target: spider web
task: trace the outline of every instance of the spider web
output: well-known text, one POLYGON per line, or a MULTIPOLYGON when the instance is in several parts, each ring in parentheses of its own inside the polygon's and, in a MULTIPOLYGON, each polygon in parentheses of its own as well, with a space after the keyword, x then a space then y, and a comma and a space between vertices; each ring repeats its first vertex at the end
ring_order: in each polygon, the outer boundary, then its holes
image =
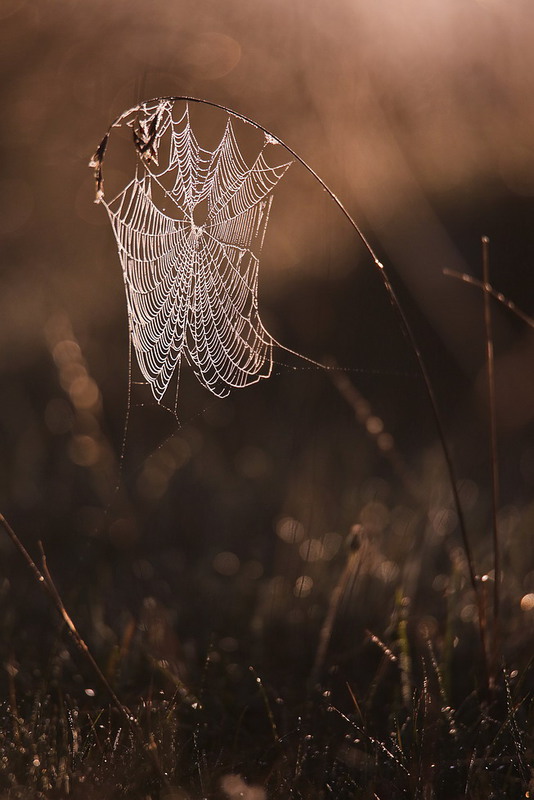
MULTIPOLYGON (((104 199, 101 174, 97 199, 106 206, 115 235, 126 291, 130 339, 141 371, 159 403, 177 374, 177 395, 181 362, 184 357, 201 383, 217 397, 227 396, 232 389, 245 387, 271 375, 273 364, 273 346, 277 344, 263 326, 258 309, 258 281, 259 261, 275 187, 292 162, 269 166, 263 153, 267 147, 279 143, 267 134, 255 160, 249 167, 239 147, 229 116, 221 140, 214 150, 202 149, 193 132, 188 104, 179 119, 173 119, 174 101, 162 100, 141 106, 129 121, 138 155, 134 177, 109 203, 104 199), (198 216, 207 209, 201 224, 198 216)), ((92 161, 99 171, 107 138, 92 161)))

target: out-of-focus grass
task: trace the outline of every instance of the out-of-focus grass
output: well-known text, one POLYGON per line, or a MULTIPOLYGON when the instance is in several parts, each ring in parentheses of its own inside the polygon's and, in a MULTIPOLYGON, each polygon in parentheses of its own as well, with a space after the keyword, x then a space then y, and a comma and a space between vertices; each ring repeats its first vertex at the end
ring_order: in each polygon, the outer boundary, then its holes
POLYGON ((276 594, 268 606, 249 594, 244 598, 235 587, 223 621, 236 636, 220 637, 198 660, 179 652, 168 611, 149 599, 135 629, 116 631, 115 640, 95 647, 101 663, 107 663, 109 678, 138 719, 147 742, 152 742, 171 788, 160 787, 139 746, 77 655, 69 653, 61 636, 44 651, 16 660, 17 637, 10 634, 12 657, 5 662, 8 699, 2 704, 0 744, 1 784, 4 797, 230 797, 228 776, 241 775, 246 784, 243 797, 443 797, 523 796, 530 782, 529 761, 532 755, 530 693, 533 679, 527 656, 514 646, 531 633, 509 624, 504 634, 514 640, 492 692, 487 696, 479 680, 480 664, 474 619, 461 619, 469 595, 453 566, 442 574, 433 602, 434 616, 423 614, 415 592, 412 605, 379 575, 387 561, 379 558, 374 563, 379 573, 356 579, 354 599, 365 597, 364 609, 345 607, 338 618, 324 673, 316 685, 306 684, 327 599, 327 577, 314 597, 298 598, 278 581, 264 590, 276 594), (363 632, 367 609, 379 602, 386 613, 372 634, 363 632))
MULTIPOLYGON (((116 710, 14 554, 3 543, 4 571, 0 617, 3 695, 0 732, 0 786, 5 798, 47 797, 232 798, 437 798, 525 796, 531 782, 532 745, 532 572, 523 547, 532 515, 531 506, 502 508, 499 519, 505 565, 499 658, 488 690, 481 652, 477 614, 439 453, 430 448, 403 485, 384 456, 395 444, 390 438, 377 448, 377 431, 389 435, 382 420, 361 406, 360 452, 365 451, 370 472, 337 497, 339 530, 321 529, 321 514, 304 516, 310 503, 329 505, 316 471, 315 498, 299 487, 269 534, 273 549, 260 552, 261 532, 251 531, 251 544, 216 537, 210 550, 197 547, 187 524, 172 547, 140 545, 137 525, 158 534, 158 514, 174 485, 169 465, 187 457, 197 472, 199 483, 220 475, 222 451, 194 445, 201 432, 183 429, 148 459, 134 482, 126 477, 109 518, 97 516, 70 546, 61 535, 59 545, 71 547, 72 563, 59 556, 49 532, 49 564, 57 567, 62 597, 114 689, 138 720, 146 743, 156 754, 168 785, 162 785, 144 751, 116 710), (335 612, 323 656, 317 666, 317 648, 335 599, 335 612), (164 490, 155 478, 164 472, 164 490)), ((491 637, 491 548, 486 534, 485 493, 471 480, 462 480, 459 488, 487 601, 487 626, 491 637)), ((90 413, 71 396, 72 424, 65 446, 76 464, 76 425, 88 425, 104 454, 112 452, 95 404, 90 413)), ((255 480, 270 487, 261 448, 242 452, 232 480, 255 480)), ((84 463, 83 479, 97 497, 111 474, 84 463)), ((328 463, 328 430, 313 452, 312 464, 328 463)), ((336 450, 346 468, 354 442, 347 438, 336 450)), ((18 530, 32 548, 37 532, 18 530)), ((54 532, 52 511, 42 530, 54 532)), ((79 351, 70 346, 77 363, 85 364, 79 351)), ((188 518, 193 531, 203 519, 188 518)), ((348 423, 358 430, 349 405, 348 423)))

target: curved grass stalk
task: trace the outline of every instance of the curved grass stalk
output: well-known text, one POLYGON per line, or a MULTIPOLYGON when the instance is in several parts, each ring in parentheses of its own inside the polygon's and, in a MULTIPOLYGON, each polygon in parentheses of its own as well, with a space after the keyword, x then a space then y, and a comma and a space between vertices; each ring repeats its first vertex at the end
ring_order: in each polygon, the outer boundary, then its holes
POLYGON ((260 124, 248 117, 221 104, 191 96, 166 96, 159 98, 154 98, 131 108, 121 114, 112 122, 89 164, 94 169, 96 185, 96 202, 100 202, 103 196, 103 184, 102 165, 112 129, 120 125, 122 121, 149 103, 162 102, 187 102, 216 108, 260 131, 272 141, 281 145, 314 178, 342 212, 369 254, 379 274, 388 297, 399 321, 402 332, 408 342, 416 361, 427 395, 445 462, 463 546, 468 566, 469 578, 477 603, 483 660, 487 679, 488 673, 486 634, 483 622, 484 616, 483 600, 475 571, 474 560, 459 495, 454 467, 435 395, 426 366, 413 332, 385 268, 361 229, 343 203, 318 174, 295 150, 260 124))

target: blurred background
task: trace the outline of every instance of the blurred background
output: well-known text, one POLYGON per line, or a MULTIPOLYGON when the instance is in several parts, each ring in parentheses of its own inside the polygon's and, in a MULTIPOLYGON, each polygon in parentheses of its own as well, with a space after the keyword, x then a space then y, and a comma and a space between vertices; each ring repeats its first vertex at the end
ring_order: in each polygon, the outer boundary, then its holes
MULTIPOLYGON (((169 635, 165 653, 194 662, 213 646, 233 665, 236 650, 249 640, 257 663, 274 655, 260 650, 261 633, 278 615, 300 632, 286 640, 287 657, 308 662, 306 620, 316 623, 345 563, 345 542, 356 524, 367 548, 352 600, 362 627, 380 626, 397 588, 414 596, 419 585, 426 616, 440 623, 432 592, 441 591, 460 542, 431 414, 414 362, 371 261, 333 203, 297 164, 277 190, 261 268, 260 309, 266 326, 281 342, 313 358, 331 358, 346 369, 344 386, 319 370, 277 370, 272 379, 219 401, 186 381, 179 423, 147 397, 133 400, 123 460, 121 456, 128 391, 128 339, 122 275, 105 209, 94 204, 95 186, 88 163, 112 119, 141 100, 164 95, 191 95, 220 103, 256 120, 299 153, 341 199, 385 262, 430 370, 451 447, 480 571, 492 569, 489 541, 489 466, 482 299, 479 290, 442 275, 445 268, 481 277, 480 237, 490 236, 491 283, 525 312, 534 315, 534 146, 534 11, 528 0, 407 0, 403 3, 303 0, 150 0, 3 0, 0 9, 1 109, 0 148, 0 508, 32 551, 42 538, 53 570, 97 647, 116 645, 132 625, 149 632, 157 619, 169 635)), ((532 546, 534 467, 534 337, 532 329, 501 307, 494 306, 498 424, 501 477, 500 515, 511 616, 521 625, 534 613, 532 546)), ((5 608, 4 649, 38 648, 42 604, 8 542, 0 538, 2 601, 5 608)), ((472 597, 465 605, 464 622, 473 617, 472 597)))

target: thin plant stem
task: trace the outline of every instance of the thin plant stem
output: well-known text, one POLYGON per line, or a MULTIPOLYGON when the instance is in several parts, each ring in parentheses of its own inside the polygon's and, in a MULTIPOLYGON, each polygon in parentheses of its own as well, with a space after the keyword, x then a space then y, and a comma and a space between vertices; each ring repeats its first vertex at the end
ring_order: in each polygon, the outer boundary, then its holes
POLYGON ((93 656, 88 646, 77 630, 76 626, 68 612, 50 573, 42 544, 39 542, 42 564, 42 569, 39 568, 15 532, 2 514, 0 512, 0 524, 17 550, 21 554, 37 581, 52 601, 64 623, 75 645, 90 665, 121 717, 138 741, 158 778, 163 785, 169 785, 161 767, 155 747, 146 743, 138 722, 134 715, 121 702, 93 656))
POLYGON ((46 555, 43 548, 42 542, 38 542, 41 555, 42 574, 43 578, 42 584, 54 603, 67 628, 77 647, 89 663, 110 696, 113 703, 123 718, 130 719, 129 713, 122 704, 109 683, 92 655, 87 645, 79 633, 74 623, 65 606, 49 570, 46 555))
POLYGON ((499 636, 500 591, 501 577, 501 562, 497 515, 499 500, 499 472, 498 463, 496 409, 494 361, 494 344, 489 276, 489 239, 486 235, 482 239, 483 282, 484 286, 484 313, 486 348, 487 381, 489 410, 489 427, 491 471, 491 501, 492 533, 494 564, 493 608, 494 641, 493 643, 494 657, 497 652, 499 636))
POLYGON ((346 562, 340 577, 330 596, 327 614, 320 631, 318 645, 310 677, 310 687, 313 688, 318 683, 328 650, 334 627, 341 603, 346 594, 348 588, 352 583, 361 564, 361 556, 359 532, 355 530, 349 534, 348 550, 346 562))
POLYGON ((280 740, 274 716, 265 688, 261 679, 251 665, 249 669, 258 687, 265 706, 275 744, 278 743, 280 740))
POLYGON ((330 368, 330 377, 335 387, 343 398, 352 409, 358 422, 362 425, 369 437, 382 455, 390 464, 397 477, 401 482, 406 492, 418 503, 423 503, 424 499, 418 480, 395 446, 393 437, 382 428, 377 431, 370 429, 368 422, 373 415, 368 402, 345 373, 338 369, 336 363, 331 363, 330 368), (385 447, 383 436, 387 437, 385 447))
POLYGON ((444 269, 443 274, 448 277, 451 277, 476 287, 486 293, 499 302, 531 328, 534 328, 534 319, 517 307, 516 304, 507 298, 500 292, 495 289, 492 285, 485 281, 481 281, 467 273, 463 273, 449 269, 444 269))

